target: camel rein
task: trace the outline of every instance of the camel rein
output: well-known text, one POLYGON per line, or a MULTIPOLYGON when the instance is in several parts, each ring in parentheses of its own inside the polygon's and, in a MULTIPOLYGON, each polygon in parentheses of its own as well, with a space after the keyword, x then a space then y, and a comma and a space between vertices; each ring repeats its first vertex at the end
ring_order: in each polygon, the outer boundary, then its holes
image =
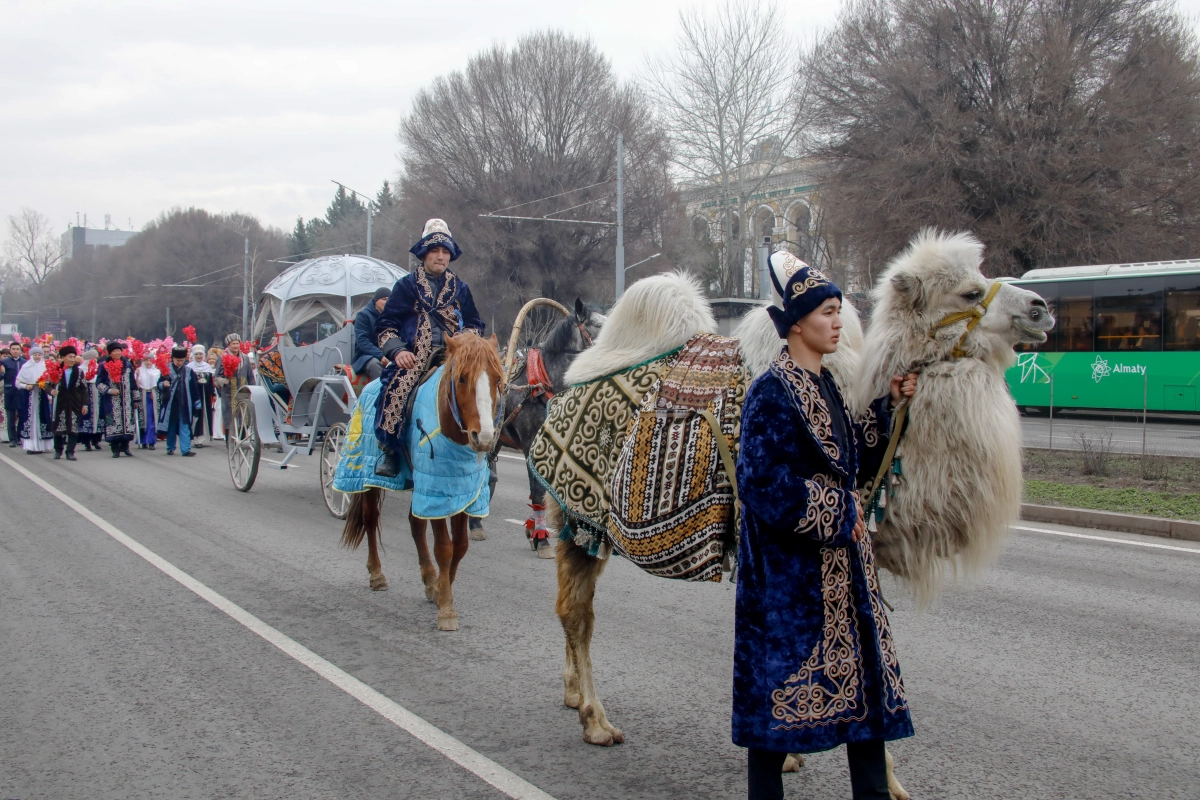
POLYGON ((929 331, 929 338, 935 338, 937 331, 963 321, 968 320, 967 326, 951 353, 953 358, 961 358, 966 354, 962 347, 966 338, 978 324, 985 315, 990 304, 998 293, 1002 285, 1001 281, 994 281, 988 291, 984 299, 977 305, 967 310, 948 314, 936 323, 929 331))

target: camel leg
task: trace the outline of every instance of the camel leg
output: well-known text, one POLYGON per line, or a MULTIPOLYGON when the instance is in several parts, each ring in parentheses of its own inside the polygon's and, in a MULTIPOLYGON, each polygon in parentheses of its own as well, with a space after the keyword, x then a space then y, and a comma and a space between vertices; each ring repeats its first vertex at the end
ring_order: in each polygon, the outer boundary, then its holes
POLYGON ((575 698, 571 690, 577 686, 579 718, 584 728, 583 738, 588 743, 606 746, 625 741, 622 732, 608 722, 603 706, 594 689, 590 651, 590 646, 594 625, 593 597, 596 583, 604 565, 603 561, 590 557, 584 549, 571 542, 560 541, 558 545, 557 568, 559 588, 556 610, 564 630, 568 654, 567 666, 564 670, 564 702, 571 706, 575 698))
POLYGON ((424 586, 427 600, 435 602, 437 570, 430 552, 427 536, 427 524, 425 520, 416 517, 409 513, 410 528, 418 554, 420 567, 420 574, 424 586))
POLYGON ((899 782, 894 773, 894 760, 892 756, 885 746, 885 754, 886 762, 888 787, 891 800, 911 800, 911 797, 899 782))
POLYGON ((451 519, 454 530, 453 537, 445 519, 432 520, 432 527, 434 535, 434 557, 437 563, 438 571, 436 582, 435 599, 438 605, 438 628, 442 631, 456 631, 458 627, 457 617, 453 604, 452 583, 457 563, 466 552, 469 541, 465 517, 451 519))
POLYGON ((575 661, 574 652, 569 640, 565 640, 565 661, 563 673, 564 695, 564 705, 576 710, 581 706, 582 696, 580 689, 578 672, 575 661))
POLYGON ((389 588, 387 580, 382 572, 381 561, 379 554, 380 548, 379 536, 375 528, 367 531, 368 547, 368 553, 367 566, 370 577, 370 589, 377 591, 385 591, 389 588))
POLYGON ((798 773, 805 763, 803 755, 796 753, 789 753, 785 759, 782 769, 782 773, 798 773))

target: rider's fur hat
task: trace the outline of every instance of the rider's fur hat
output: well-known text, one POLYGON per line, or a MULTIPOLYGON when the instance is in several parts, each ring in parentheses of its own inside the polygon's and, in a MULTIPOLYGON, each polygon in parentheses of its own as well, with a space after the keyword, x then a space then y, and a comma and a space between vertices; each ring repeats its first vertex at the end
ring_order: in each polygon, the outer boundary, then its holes
POLYGON ((438 246, 445 247, 450 253, 450 260, 453 261, 462 255, 462 251, 453 238, 447 224, 442 219, 434 218, 426 222, 421 239, 409 250, 418 260, 423 260, 428 251, 433 247, 438 246))
POLYGON ((769 260, 771 281, 783 301, 783 309, 769 305, 768 311, 780 337, 786 339, 790 328, 798 321, 813 311, 831 297, 842 299, 842 291, 820 271, 785 251, 780 251, 771 255, 769 260))

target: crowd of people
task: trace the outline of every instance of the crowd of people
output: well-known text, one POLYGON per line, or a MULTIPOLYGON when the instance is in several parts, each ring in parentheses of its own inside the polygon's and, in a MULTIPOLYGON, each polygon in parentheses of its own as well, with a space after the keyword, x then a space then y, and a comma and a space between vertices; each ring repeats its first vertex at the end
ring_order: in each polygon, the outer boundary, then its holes
POLYGON ((0 374, 4 388, 4 431, 10 448, 21 447, 28 454, 54 453, 54 458, 75 461, 78 444, 82 444, 85 452, 101 451, 106 444, 113 458, 132 456, 131 445, 152 452, 163 439, 167 455, 191 456, 208 442, 223 440, 230 423, 231 400, 240 387, 257 382, 256 352, 234 332, 224 338, 224 349, 196 344, 194 327, 183 329, 188 341, 179 344, 169 337, 145 343, 133 338, 82 342, 73 338, 60 342, 49 335, 10 341, 0 360, 0 374))

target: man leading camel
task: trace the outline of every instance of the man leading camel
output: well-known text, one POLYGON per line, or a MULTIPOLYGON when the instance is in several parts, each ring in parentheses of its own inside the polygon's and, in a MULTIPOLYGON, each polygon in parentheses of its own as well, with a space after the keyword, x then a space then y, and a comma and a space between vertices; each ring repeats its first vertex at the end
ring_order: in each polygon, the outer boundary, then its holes
POLYGON ((382 386, 375 412, 375 433, 384 454, 375 468, 375 474, 385 478, 399 475, 406 400, 416 386, 432 352, 443 344, 447 336, 452 337, 465 330, 473 330, 482 337, 485 326, 477 311, 467 284, 447 267, 462 254, 443 219, 431 219, 426 223, 422 237, 409 251, 422 262, 413 272, 396 282, 376 325, 376 341, 384 357, 390 362, 381 375, 382 386))
POLYGON ((817 752, 846 743, 854 800, 889 800, 884 742, 913 735, 895 650, 878 586, 871 541, 856 490, 858 474, 874 475, 886 451, 890 405, 914 393, 916 375, 893 378, 889 397, 876 399, 862 421, 853 421, 822 358, 836 350, 841 330, 841 291, 820 272, 785 252, 771 256, 771 278, 785 305, 768 309, 779 336, 787 341, 771 365, 749 388, 743 409, 737 480, 743 508, 739 546, 732 731, 734 744, 748 748, 748 795, 751 800, 782 800, 781 768, 788 752, 817 752))

